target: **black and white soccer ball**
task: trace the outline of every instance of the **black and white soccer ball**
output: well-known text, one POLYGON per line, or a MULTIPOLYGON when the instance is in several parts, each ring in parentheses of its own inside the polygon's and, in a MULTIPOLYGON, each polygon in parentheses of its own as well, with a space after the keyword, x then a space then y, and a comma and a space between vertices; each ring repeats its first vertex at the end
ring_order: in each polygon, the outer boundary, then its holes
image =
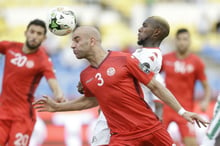
POLYGON ((63 36, 71 33, 75 28, 77 24, 76 21, 76 17, 74 13, 70 8, 61 6, 59 7, 54 8, 49 12, 48 19, 48 27, 50 31, 51 32, 56 35, 61 36, 63 36))

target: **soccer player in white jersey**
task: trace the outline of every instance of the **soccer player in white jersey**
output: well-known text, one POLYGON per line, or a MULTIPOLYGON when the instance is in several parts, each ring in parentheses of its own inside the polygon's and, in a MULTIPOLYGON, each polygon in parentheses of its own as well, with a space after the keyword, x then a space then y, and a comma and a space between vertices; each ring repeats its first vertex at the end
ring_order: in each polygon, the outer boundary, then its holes
POLYGON ((217 101, 215 105, 213 114, 213 118, 206 134, 205 138, 204 138, 201 146, 219 146, 220 144, 220 93, 217 98, 217 101))
MULTIPOLYGON (((163 79, 159 74, 160 68, 161 70, 162 59, 162 55, 159 47, 163 39, 167 37, 169 33, 169 24, 162 18, 157 16, 154 16, 147 18, 143 23, 142 27, 138 30, 138 45, 142 45, 143 47, 139 49, 136 50, 133 54, 143 65, 152 71, 156 73, 156 79, 161 82, 163 83, 163 79)), ((92 146, 107 146, 109 142, 110 138, 110 131, 107 124, 105 117, 101 111, 100 114, 97 120, 97 122, 95 126, 93 135, 92 140, 92 146)), ((162 108, 161 108, 157 111, 155 107, 154 101, 158 99, 155 97, 146 86, 142 85, 141 84, 144 94, 144 98, 146 102, 150 105, 153 111, 157 114, 160 119, 162 115, 162 108)), ((80 90, 79 87, 78 85, 78 90, 80 90)))

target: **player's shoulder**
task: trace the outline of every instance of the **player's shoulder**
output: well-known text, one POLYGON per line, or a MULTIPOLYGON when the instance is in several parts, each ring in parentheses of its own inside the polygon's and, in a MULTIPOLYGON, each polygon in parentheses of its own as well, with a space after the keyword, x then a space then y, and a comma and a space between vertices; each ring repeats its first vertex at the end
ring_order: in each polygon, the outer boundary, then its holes
POLYGON ((198 63, 202 63, 203 65, 203 61, 202 58, 197 55, 198 54, 191 53, 190 56, 190 58, 193 62, 198 63))
POLYGON ((175 52, 168 52, 170 53, 163 54, 163 59, 171 58, 175 57, 175 52))
POLYGON ((135 57, 130 53, 118 51, 109 51, 109 54, 106 60, 108 61, 104 62, 105 64, 109 64, 110 62, 110 64, 114 63, 119 64, 117 63, 122 63, 122 64, 126 62, 132 58, 135 57))
POLYGON ((197 54, 191 53, 190 52, 190 57, 194 59, 201 60, 201 59, 197 54))
POLYGON ((83 69, 80 74, 80 78, 83 78, 88 76, 89 75, 92 68, 91 65, 89 65, 83 69))
POLYGON ((109 55, 114 56, 122 56, 120 57, 127 56, 131 56, 131 54, 126 52, 116 51, 110 51, 108 52, 112 54, 109 55))
POLYGON ((41 56, 45 58, 49 58, 49 56, 45 48, 46 47, 41 46, 38 48, 37 55, 38 53, 40 57, 41 56))
POLYGON ((23 43, 14 41, 12 41, 2 40, 4 41, 0 41, 0 44, 6 46, 10 48, 15 48, 24 46, 23 45, 23 43))

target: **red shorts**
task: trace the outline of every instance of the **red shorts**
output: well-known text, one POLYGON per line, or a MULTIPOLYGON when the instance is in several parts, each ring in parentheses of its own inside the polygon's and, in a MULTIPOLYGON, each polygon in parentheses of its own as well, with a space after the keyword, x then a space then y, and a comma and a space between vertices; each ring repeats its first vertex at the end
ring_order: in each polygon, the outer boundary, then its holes
POLYGON ((142 137, 134 139, 129 139, 123 140, 114 138, 114 136, 111 137, 109 146, 172 146, 174 144, 168 132, 163 128, 152 133, 142 137))
POLYGON ((4 120, 0 119, 0 145, 4 146, 4 145, 8 144, 8 146, 20 145, 24 146, 28 146, 31 135, 34 127, 35 121, 32 121, 32 119, 22 120, 4 120))
POLYGON ((172 114, 166 111, 164 112, 165 114, 163 116, 163 122, 166 129, 167 129, 170 123, 172 122, 176 122, 176 123, 178 126, 180 133, 182 137, 182 138, 189 137, 195 137, 195 130, 194 125, 190 123, 185 119, 176 113, 172 113, 172 114))

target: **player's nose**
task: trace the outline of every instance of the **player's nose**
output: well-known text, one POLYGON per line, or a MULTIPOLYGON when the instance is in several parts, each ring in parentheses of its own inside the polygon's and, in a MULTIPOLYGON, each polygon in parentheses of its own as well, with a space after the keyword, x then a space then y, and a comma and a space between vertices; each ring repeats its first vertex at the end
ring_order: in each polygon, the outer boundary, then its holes
POLYGON ((73 49, 77 48, 76 47, 76 43, 72 42, 71 47, 73 49))
POLYGON ((138 30, 138 32, 141 32, 142 31, 142 27, 141 26, 138 30))

